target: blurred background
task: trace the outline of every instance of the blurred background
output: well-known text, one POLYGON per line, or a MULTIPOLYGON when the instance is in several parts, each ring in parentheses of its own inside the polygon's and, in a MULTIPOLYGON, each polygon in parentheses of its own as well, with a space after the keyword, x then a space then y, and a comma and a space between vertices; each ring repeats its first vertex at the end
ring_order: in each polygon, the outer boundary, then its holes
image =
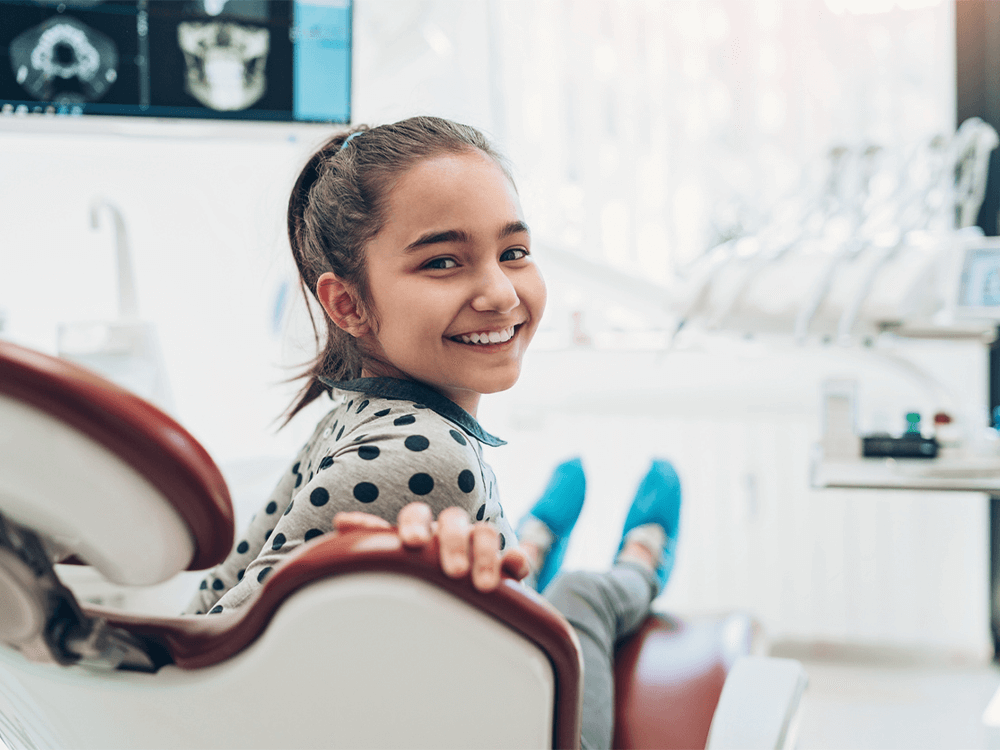
MULTIPOLYGON (((358 0, 304 5, 335 7, 348 18, 349 122, 378 124, 421 113, 453 118, 486 130, 510 157, 551 300, 518 386, 483 401, 479 421, 510 444, 486 452, 500 479, 507 514, 516 519, 537 499, 556 462, 581 455, 588 475, 588 499, 565 564, 598 569, 609 564, 633 493, 652 457, 671 459, 682 477, 684 504, 676 568, 658 607, 688 615, 742 609, 757 617, 776 651, 803 657, 930 659, 961 668, 988 665, 993 656, 990 491, 1000 492, 1000 460, 991 411, 991 355, 999 298, 967 298, 972 258, 994 258, 997 205, 987 174, 996 137, 996 9, 978 0, 358 0), (902 435, 919 413, 918 436, 939 441, 942 470, 903 478, 882 458, 881 475, 850 479, 861 435, 902 435), (840 406, 848 413, 848 454, 835 441, 840 406)), ((128 333, 133 361, 117 374, 168 409, 217 458, 233 488, 240 523, 247 521, 316 422, 320 403, 279 432, 276 421, 298 388, 288 381, 312 353, 312 338, 285 237, 284 212, 292 181, 309 153, 341 124, 47 113, 13 104, 0 115, 0 336, 37 349, 100 363, 109 346, 94 325, 141 320, 143 334, 128 333), (128 292, 122 292, 121 247, 128 247, 128 292)), ((973 673, 986 698, 1000 681, 990 670, 973 673)), ((972 744, 985 698, 970 713, 972 744)), ((206 103, 215 112, 247 105, 206 103)))

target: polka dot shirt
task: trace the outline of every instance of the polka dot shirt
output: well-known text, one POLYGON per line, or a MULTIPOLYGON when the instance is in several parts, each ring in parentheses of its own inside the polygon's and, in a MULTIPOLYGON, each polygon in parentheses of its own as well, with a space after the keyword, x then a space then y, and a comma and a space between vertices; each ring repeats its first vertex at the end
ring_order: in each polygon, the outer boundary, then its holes
POLYGON ((185 614, 216 613, 240 607, 264 582, 274 567, 291 551, 332 529, 332 518, 339 511, 365 511, 395 523, 399 510, 413 500, 428 503, 435 515, 451 505, 465 508, 474 519, 490 522, 499 528, 502 547, 517 541, 501 507, 494 474, 483 459, 481 443, 500 446, 503 442, 483 431, 474 418, 452 402, 418 383, 385 378, 367 378, 335 384, 330 396, 339 402, 318 424, 315 431, 225 561, 206 576, 185 614))

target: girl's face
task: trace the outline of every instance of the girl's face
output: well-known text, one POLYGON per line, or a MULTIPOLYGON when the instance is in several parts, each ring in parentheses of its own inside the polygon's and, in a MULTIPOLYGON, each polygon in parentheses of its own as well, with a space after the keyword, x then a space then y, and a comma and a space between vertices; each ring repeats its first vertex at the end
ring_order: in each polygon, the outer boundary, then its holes
POLYGON ((365 249, 369 289, 377 322, 366 341, 378 358, 392 366, 371 374, 409 378, 431 386, 474 415, 481 395, 511 388, 519 376, 524 353, 538 326, 546 300, 545 284, 530 254, 530 237, 514 187, 491 159, 477 150, 425 159, 402 175, 388 196, 387 224, 365 249))

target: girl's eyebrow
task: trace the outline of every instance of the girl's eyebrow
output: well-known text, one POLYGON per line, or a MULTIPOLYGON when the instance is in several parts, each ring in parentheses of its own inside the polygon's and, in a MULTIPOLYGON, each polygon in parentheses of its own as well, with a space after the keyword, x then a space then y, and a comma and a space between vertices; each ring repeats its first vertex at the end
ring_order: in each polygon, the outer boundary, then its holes
MULTIPOLYGON (((444 231, 433 231, 423 235, 405 247, 404 252, 409 253, 427 245, 456 242, 472 242, 469 234, 463 230, 446 230, 444 231)), ((522 221, 514 221, 503 226, 498 234, 498 239, 503 239, 511 235, 522 232, 531 234, 528 226, 522 221)))

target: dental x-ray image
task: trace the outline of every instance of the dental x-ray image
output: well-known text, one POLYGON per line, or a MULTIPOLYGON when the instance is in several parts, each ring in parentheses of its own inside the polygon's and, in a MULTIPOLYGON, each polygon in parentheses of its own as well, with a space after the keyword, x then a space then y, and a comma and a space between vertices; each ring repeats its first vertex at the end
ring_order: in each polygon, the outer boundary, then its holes
POLYGON ((22 33, 12 41, 10 48, 10 60, 17 82, 35 99, 60 103, 74 103, 99 100, 118 77, 118 55, 116 46, 110 38, 71 17, 51 19, 22 33))
POLYGON ((291 120, 292 96, 291 76, 292 44, 288 33, 291 3, 262 0, 204 0, 186 3, 166 1, 150 2, 150 32, 153 47, 163 52, 151 66, 153 104, 179 106, 201 106, 222 114, 253 110, 267 111, 272 115, 279 110, 286 110, 291 120))
POLYGON ((273 121, 350 122, 352 0, 0 0, 0 114, 117 115, 273 121))
POLYGON ((0 45, 7 46, 7 65, 0 65, 0 98, 42 102, 59 106, 93 103, 122 103, 136 100, 138 94, 137 75, 121 61, 136 56, 135 2, 102 3, 91 0, 55 4, 47 0, 31 3, 2 0, 3 21, 0 25, 0 45), (115 13, 102 12, 100 5, 114 6, 115 13), (122 15, 133 18, 131 24, 121 22, 122 15))

